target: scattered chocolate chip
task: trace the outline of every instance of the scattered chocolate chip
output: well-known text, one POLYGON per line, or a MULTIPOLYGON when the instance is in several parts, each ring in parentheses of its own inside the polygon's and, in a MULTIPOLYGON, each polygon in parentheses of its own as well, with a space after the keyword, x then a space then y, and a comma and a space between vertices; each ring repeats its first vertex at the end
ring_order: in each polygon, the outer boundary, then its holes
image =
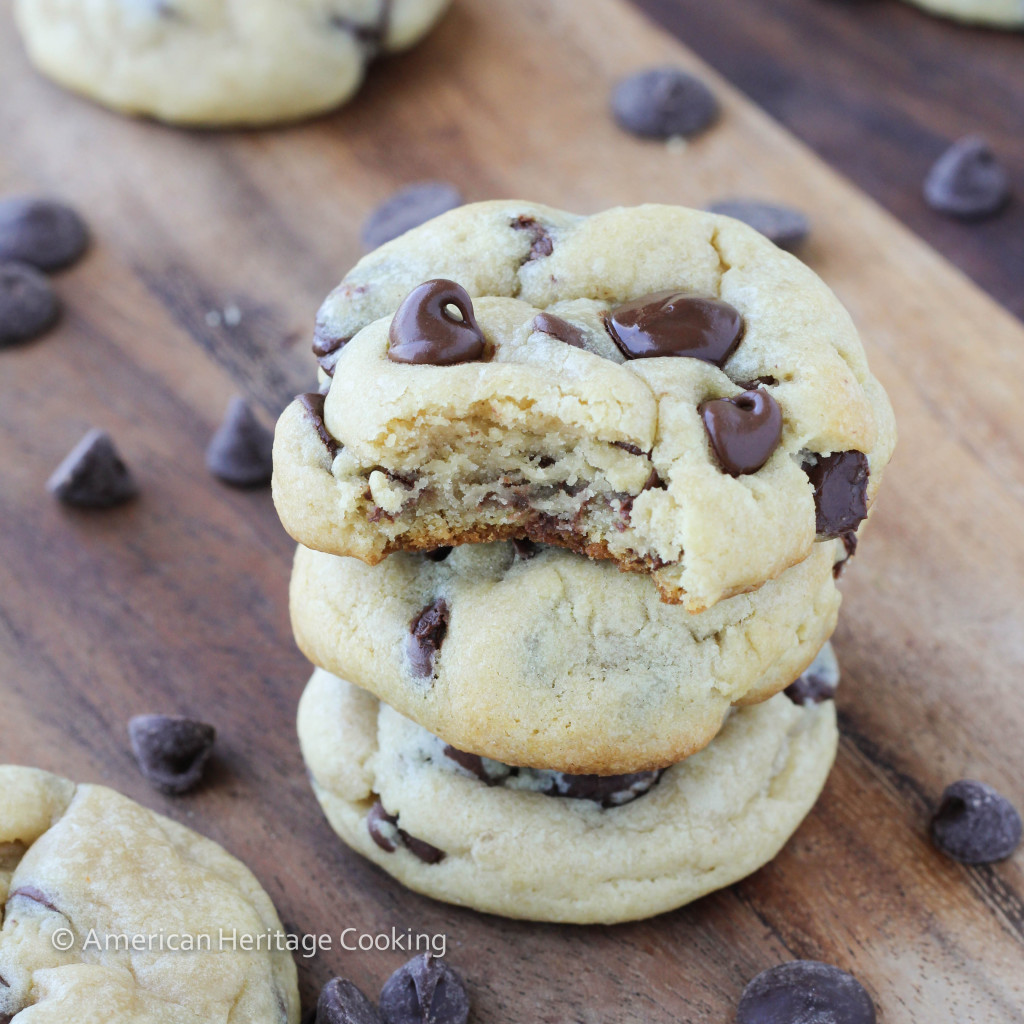
POLYGON ((318 435, 332 458, 337 454, 341 447, 336 439, 332 437, 327 429, 324 417, 326 396, 319 393, 306 393, 298 396, 297 400, 313 423, 318 435))
POLYGON ((388 357, 394 362, 439 365, 450 365, 481 359, 485 350, 484 337, 476 321, 470 296, 461 286, 450 280, 438 279, 425 282, 413 290, 399 306, 390 326, 388 357), (463 318, 458 320, 448 311, 453 305, 463 318))
POLYGON ((368 831, 375 844, 386 852, 394 852, 397 847, 398 832, 397 827, 397 817, 388 814, 380 801, 377 801, 368 813, 366 821, 368 831))
POLYGON ((826 642, 810 665, 804 671, 799 678, 784 690, 786 696, 797 705, 815 705, 834 698, 840 678, 839 664, 831 644, 826 642))
POLYGON ((734 477, 756 472, 766 463, 778 445, 782 430, 782 415, 779 406, 766 390, 744 391, 733 398, 715 399, 703 403, 698 410, 701 416, 713 450, 724 471, 734 477))
POLYGON ((259 421, 246 401, 236 395, 229 403, 224 419, 212 438, 206 450, 206 465, 211 474, 228 484, 240 487, 252 487, 269 484, 272 474, 273 433, 259 421))
POLYGON ((383 1019, 378 1011, 362 992, 353 983, 341 978, 334 978, 325 985, 321 992, 316 1009, 315 1024, 382 1024, 383 1019))
POLYGON ((538 552, 538 548, 536 544, 528 539, 524 538, 516 538, 512 540, 515 557, 520 560, 529 560, 536 556, 538 552))
POLYGON ((216 735, 214 727, 206 723, 186 718, 155 714, 132 717, 128 727, 131 745, 140 769, 145 779, 164 793, 175 795, 184 793, 199 784, 212 751, 216 735))
POLYGON ((586 334, 581 328, 557 316, 547 313, 540 313, 534 319, 531 325, 531 331, 548 335, 566 344, 576 348, 586 348, 586 334))
POLYGON ((871 999, 861 984, 851 975, 836 967, 816 961, 798 960, 772 967, 758 975, 746 986, 737 1009, 736 1024, 876 1024, 876 1015, 871 999))
POLYGON ((516 230, 528 231, 531 235, 531 246, 525 262, 529 262, 538 259, 550 256, 553 251, 553 241, 547 230, 536 218, 526 215, 521 215, 513 220, 511 226, 516 230))
POLYGON ((421 954, 396 970, 384 984, 380 997, 380 1011, 387 1024, 466 1024, 469 1016, 470 1004, 468 993, 460 976, 442 960, 428 954, 421 954))
POLYGON ((734 218, 753 228, 783 249, 792 250, 805 241, 810 231, 810 220, 800 211, 790 207, 747 199, 717 201, 707 208, 709 212, 734 218))
POLYGON ((850 450, 817 457, 815 463, 803 466, 813 488, 816 513, 816 533, 821 536, 834 538, 856 529, 867 514, 867 487, 869 475, 869 461, 862 452, 850 450))
POLYGON ((645 794, 661 779, 662 771, 645 771, 613 776, 587 775, 573 775, 562 773, 553 773, 551 785, 543 791, 549 795, 597 802, 606 808, 624 805, 645 794))
POLYGON ((407 652, 413 674, 424 679, 433 675, 435 659, 440 650, 446 635, 449 619, 449 611, 446 601, 442 598, 438 598, 420 612, 410 625, 410 633, 407 639, 407 652))
POLYGON ((361 238, 365 247, 373 249, 446 212, 462 205, 463 199, 458 190, 451 184, 439 181, 425 181, 410 185, 398 191, 374 209, 363 224, 361 238))
POLYGON ((102 430, 94 429, 88 432, 68 454, 51 476, 46 488, 63 503, 84 508, 107 508, 126 502, 137 495, 138 487, 130 471, 120 457, 109 435, 102 430))
POLYGON ((61 913, 57 906, 40 890, 33 886, 21 886, 9 894, 8 900, 18 897, 37 903, 49 910, 57 913, 61 913))
POLYGON ((937 848, 952 859, 969 864, 983 864, 1004 859, 1010 856, 1022 841, 1022 819, 1016 808, 998 791, 984 783, 972 780, 960 780, 947 787, 931 822, 932 839, 937 848))
POLYGON ((22 343, 40 336, 54 326, 60 316, 60 304, 55 292, 47 279, 35 268, 25 263, 8 261, 0 263, 0 348, 22 343))
POLYGON ((29 264, 43 271, 55 271, 68 266, 79 259, 88 246, 88 231, 80 216, 72 209, 64 204, 50 200, 26 198, 13 198, 0 201, 0 261, 12 260, 29 264))
POLYGON ((425 557, 429 560, 435 562, 440 562, 445 560, 453 550, 453 546, 442 546, 429 551, 425 552, 425 557))
POLYGON ((639 72, 620 81, 613 90, 611 101, 612 112, 620 127, 641 137, 668 138, 674 136, 693 136, 708 127, 718 116, 718 104, 714 95, 702 81, 689 73, 673 67, 663 67, 639 72))
POLYGON ((967 220, 980 219, 997 214, 1010 199, 1010 183, 1008 174, 984 139, 969 135, 959 140, 943 153, 929 171, 924 184, 924 195, 927 203, 934 210, 967 220))
POLYGON ((619 306, 605 315, 606 326, 613 340, 627 359, 673 356, 699 358, 722 368, 742 339, 743 323, 740 313, 732 306, 719 300, 689 296, 679 291, 668 290, 643 296, 619 306))

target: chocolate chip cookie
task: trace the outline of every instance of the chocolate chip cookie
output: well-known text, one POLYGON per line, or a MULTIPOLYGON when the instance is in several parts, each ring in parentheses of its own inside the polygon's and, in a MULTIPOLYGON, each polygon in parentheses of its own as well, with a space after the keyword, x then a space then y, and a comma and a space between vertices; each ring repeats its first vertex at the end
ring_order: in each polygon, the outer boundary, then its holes
POLYGON ((934 14, 966 22, 1006 28, 1024 28, 1024 0, 907 0, 934 14))
POLYGON ((298 733, 315 792, 334 830, 345 842, 411 888, 435 898, 510 917, 576 923, 608 923, 646 917, 672 909, 743 878, 773 858, 813 806, 830 770, 837 744, 834 706, 830 700, 798 706, 781 693, 761 704, 736 710, 708 748, 667 770, 607 778, 512 768, 453 748, 350 683, 318 669, 299 703, 298 733))
POLYGON ((616 209, 587 218, 524 203, 491 202, 461 207, 409 232, 361 260, 319 311, 315 348, 330 385, 327 396, 305 396, 288 407, 279 422, 275 447, 274 498, 286 529, 306 546, 377 563, 391 552, 518 537, 561 546, 653 576, 663 598, 699 612, 730 596, 755 589, 809 555, 815 543, 845 535, 851 541, 874 499, 896 438, 889 400, 869 370, 856 330, 842 306, 812 271, 741 222, 666 205, 616 209))
POLYGON ((376 55, 406 49, 427 32, 449 4, 447 0, 140 0, 14 0, 15 15, 31 59, 40 70, 63 85, 118 110, 184 124, 259 124, 300 118, 331 109, 349 99, 362 82, 367 65, 376 55))
POLYGON ((299 548, 291 582, 292 623, 298 645, 312 662, 356 683, 457 747, 517 765, 542 766, 577 773, 620 773, 666 766, 700 750, 715 736, 732 705, 763 701, 796 680, 834 630, 840 600, 831 568, 842 547, 836 542, 816 546, 810 557, 755 592, 728 599, 698 616, 662 602, 648 576, 620 573, 607 561, 592 561, 553 546, 504 542, 456 547, 448 552, 396 554, 378 566, 299 548))
POLYGON ((299 1006, 295 965, 286 947, 270 948, 271 938, 285 939, 283 928, 268 897, 248 869, 213 842, 103 786, 81 785, 29 767, 0 766, 0 898, 4 905, 0 947, 0 1020, 23 1019, 45 1024, 79 1020, 165 1024, 215 1020, 231 1024, 298 1024, 299 1006), (262 936, 263 948, 246 951, 221 942, 223 934, 262 936))

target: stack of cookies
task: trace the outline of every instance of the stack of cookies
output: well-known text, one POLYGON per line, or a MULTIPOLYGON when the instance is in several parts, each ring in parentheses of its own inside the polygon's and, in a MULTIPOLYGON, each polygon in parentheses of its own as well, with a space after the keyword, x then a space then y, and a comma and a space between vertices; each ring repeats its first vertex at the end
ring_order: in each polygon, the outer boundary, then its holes
POLYGON ((298 645, 317 667, 300 704, 298 732, 317 796, 340 838, 413 889, 492 913, 551 921, 611 922, 655 915, 743 877, 774 857, 821 792, 836 751, 835 668, 828 646, 840 603, 835 578, 855 546, 895 442, 893 415, 844 307, 806 266, 736 220, 674 207, 648 206, 581 217, 522 202, 490 202, 458 208, 376 250, 357 265, 321 307, 315 343, 323 388, 289 405, 276 428, 274 495, 283 524, 299 543, 290 594, 298 645))

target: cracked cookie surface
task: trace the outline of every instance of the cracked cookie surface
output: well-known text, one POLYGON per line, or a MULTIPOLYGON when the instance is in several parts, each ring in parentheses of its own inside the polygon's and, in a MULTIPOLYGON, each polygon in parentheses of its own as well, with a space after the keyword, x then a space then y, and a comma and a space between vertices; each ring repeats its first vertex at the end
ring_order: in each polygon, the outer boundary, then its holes
POLYGON ((188 124, 257 124, 303 117, 331 109, 348 99, 360 86, 368 63, 378 54, 394 52, 412 45, 431 28, 451 0, 15 0, 15 16, 32 60, 40 70, 67 87, 118 110, 188 124))
POLYGON ((652 786, 622 805, 604 807, 595 800, 554 796, 534 789, 488 784, 447 756, 440 741, 363 690, 319 669, 310 681, 299 705, 298 733, 315 792, 332 827, 345 842, 411 888, 430 897, 509 917, 576 923, 609 923, 641 918, 667 911, 743 878, 773 858, 803 820, 820 793, 834 758, 838 735, 832 701, 797 706, 781 693, 763 704, 736 710, 711 745, 685 762, 666 769, 652 786))
POLYGON ((312 662, 359 685, 456 747, 508 763, 578 773, 617 774, 659 768, 686 758, 712 741, 732 705, 763 701, 791 683, 803 671, 834 630, 840 599, 833 577, 833 561, 843 556, 839 542, 817 545, 810 557, 755 592, 732 598, 697 616, 660 601, 654 584, 644 575, 619 573, 610 562, 588 560, 559 548, 507 543, 464 545, 445 552, 396 554, 378 566, 300 548, 296 555, 291 586, 292 625, 299 646, 312 662))
MULTIPOLYGON (((831 291, 807 267, 738 221, 676 207, 646 206, 581 217, 526 203, 490 202, 456 209, 376 250, 356 266, 320 309, 315 346, 329 389, 318 417, 297 401, 280 418, 275 447, 275 501, 286 529, 305 546, 376 563, 392 552, 524 536, 653 575, 664 599, 698 612, 731 595, 755 589, 809 555, 814 544, 842 533, 851 539, 874 499, 895 441, 892 411, 882 388, 870 373, 854 325, 831 291), (460 342, 454 364, 396 361, 417 345, 396 345, 393 313, 419 284, 439 277, 464 290, 472 305, 470 320, 449 313, 445 331, 453 337, 478 324, 481 343, 460 342), (684 329, 715 336, 699 358, 643 352, 634 345, 683 315, 700 315, 684 329), (630 311, 629 302, 644 297, 672 309, 630 311)), ((423 321, 403 313, 398 331, 423 321)))
POLYGON ((298 1024, 299 1006, 295 967, 289 952, 264 948, 249 953, 220 946, 220 933, 283 937, 283 928, 268 896, 246 867, 213 842, 107 788, 76 784, 40 770, 0 765, 0 898, 5 902, 0 940, 0 1020, 23 1024, 61 1024, 72 1019, 87 1024, 114 1021, 136 1024, 195 1024, 212 1020, 231 1024, 298 1024), (128 942, 156 943, 175 935, 180 950, 128 948, 128 942), (189 951, 180 943, 204 934, 210 938, 208 949, 189 951), (66 929, 74 939, 70 949, 58 949, 66 929))

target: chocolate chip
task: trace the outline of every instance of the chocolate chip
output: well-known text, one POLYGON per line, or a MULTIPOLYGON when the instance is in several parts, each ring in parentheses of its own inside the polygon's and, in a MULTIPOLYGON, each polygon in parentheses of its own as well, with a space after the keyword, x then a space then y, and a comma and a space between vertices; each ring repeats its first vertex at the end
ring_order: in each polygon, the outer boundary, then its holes
POLYGON ((47 484, 47 489, 64 504, 88 508, 107 508, 126 502, 137 495, 138 487, 130 471, 120 457, 109 435, 102 430, 94 429, 89 431, 69 453, 53 473, 47 484))
POLYGON ((318 393, 306 393, 296 397, 307 416, 312 422, 321 441, 327 449, 332 458, 337 454, 341 447, 337 440, 331 436, 326 426, 324 417, 326 396, 318 393))
POLYGON ((591 800, 606 808, 624 805, 645 794, 657 783, 662 775, 662 771, 645 771, 613 776, 587 775, 574 775, 554 772, 551 785, 543 791, 548 795, 564 797, 570 799, 591 800))
POLYGON ((784 690, 786 696, 797 705, 815 705, 834 698, 840 677, 838 661, 830 643, 826 643, 812 662, 797 679, 784 690))
POLYGON ((753 228, 783 249, 792 250, 806 240, 810 230, 810 222, 806 215, 795 208, 747 199, 717 201, 707 208, 709 212, 734 218, 753 228))
POLYGON ((61 913, 57 906, 40 890, 33 886, 22 886, 9 894, 8 900, 18 897, 37 903, 49 910, 57 913, 61 913))
POLYGON ((993 788, 984 783, 972 780, 960 780, 947 787, 931 822, 931 833, 934 844, 942 852, 953 859, 968 864, 982 864, 1004 859, 1010 856, 1022 841, 1022 819, 1013 804, 993 788))
POLYGON ((606 326, 612 338, 627 359, 673 356, 699 358, 722 368, 742 339, 743 323, 740 313, 732 306, 719 300, 689 296, 679 291, 669 290, 642 296, 611 310, 605 317, 606 326))
POLYGON ((816 961, 798 960, 772 967, 758 975, 746 986, 737 1009, 736 1024, 876 1024, 876 1014, 871 1000, 864 988, 853 976, 836 967, 816 961))
POLYGON ((470 296, 461 286, 451 280, 437 279, 422 283, 408 295, 395 313, 389 331, 388 357, 394 362, 439 365, 449 365, 481 359, 485 350, 485 339, 476 321, 470 296), (452 305, 463 317, 459 320, 448 311, 452 305))
POLYGON ((553 251, 553 241, 547 230, 536 218, 526 215, 521 215, 513 220, 511 226, 516 230, 528 231, 531 235, 531 246, 525 262, 529 262, 538 259, 550 256, 553 251))
POLYGON ((397 827, 397 817, 388 814, 380 801, 377 801, 368 813, 366 821, 368 831, 375 844, 386 852, 394 852, 397 847, 398 832, 397 827))
POLYGON ((699 409, 712 448, 724 471, 734 477, 756 472, 766 463, 778 445, 782 431, 782 415, 779 407, 768 391, 752 389, 732 398, 716 399, 703 403, 699 409))
POLYGON ((424 679, 433 675, 435 659, 440 650, 446 635, 449 619, 449 611, 446 601, 442 598, 438 598, 420 612, 410 625, 410 633, 407 639, 407 652, 413 674, 424 679))
POLYGON ((482 781, 492 786, 501 780, 499 776, 494 776, 487 771, 483 758, 479 755, 463 751, 450 745, 445 745, 444 750, 445 756, 454 761, 482 781))
POLYGON ((646 453, 638 446, 628 442, 616 441, 617 442, 612 442, 613 446, 617 447, 633 455, 638 456, 646 455, 646 453))
POLYGON ((228 484, 240 487, 252 487, 269 484, 272 474, 273 433, 261 424, 246 401, 236 395, 229 403, 224 419, 212 438, 206 450, 206 465, 211 474, 228 484))
POLYGON ((425 557, 429 560, 435 562, 440 562, 445 560, 453 550, 453 546, 442 546, 425 552, 425 557))
POLYGON ((549 313, 540 313, 534 319, 531 325, 531 331, 548 335, 572 347, 584 349, 586 345, 587 336, 581 328, 561 318, 549 313))
POLYGON ((833 564, 833 577, 839 579, 844 573, 848 563, 855 554, 858 546, 858 539, 855 531, 847 531, 839 535, 844 547, 844 556, 833 564))
POLYGON ((869 461, 862 452, 850 450, 817 457, 815 463, 803 466, 813 488, 816 513, 816 533, 821 536, 834 538, 856 529, 867 514, 867 487, 869 475, 869 461))
POLYGON ((0 348, 21 343, 42 335, 56 323, 60 314, 60 305, 56 295, 48 280, 35 268, 25 263, 9 261, 0 263, 0 348))
POLYGON ((410 185, 396 192, 373 210, 364 223, 361 232, 361 238, 365 247, 373 249, 446 212, 462 205, 463 199, 458 190, 451 184, 439 181, 425 181, 410 185))
POLYGON ((959 140, 943 153, 929 171, 924 184, 924 195, 927 203, 934 210, 964 219, 981 219, 998 213, 1010 199, 1010 183, 1008 174, 985 141, 979 137, 969 136, 959 140))
POLYGON ((713 93, 700 79, 677 68, 665 67, 638 72, 620 81, 613 90, 611 101, 612 112, 619 126, 634 134, 645 137, 663 138, 694 135, 708 127, 718 116, 718 103, 713 93))
POLYGON ((396 970, 384 984, 380 998, 380 1011, 387 1024, 465 1024, 469 1017, 470 1001, 464 983, 457 973, 443 961, 429 954, 421 954, 396 970))
POLYGON ((151 714, 133 717, 129 724, 129 734, 133 751, 143 776, 158 789, 165 793, 174 795, 183 793, 199 784, 212 751, 216 734, 214 726, 188 718, 151 714))
POLYGON ((382 1024, 383 1019, 378 1011, 362 992, 353 983, 341 978, 334 978, 326 984, 321 991, 316 1010, 315 1024, 382 1024))
POLYGON ((528 539, 522 538, 514 538, 512 543, 516 558, 519 560, 529 560, 536 556, 538 552, 538 548, 536 544, 528 539))
POLYGON ((415 856, 424 863, 432 865, 441 862, 446 856, 445 852, 421 839, 416 838, 399 827, 398 833, 405 847, 415 856))
POLYGON ((83 221, 75 211, 64 204, 50 200, 26 198, 12 198, 0 202, 0 261, 20 261, 45 271, 54 271, 68 266, 79 259, 88 246, 88 231, 83 221))

